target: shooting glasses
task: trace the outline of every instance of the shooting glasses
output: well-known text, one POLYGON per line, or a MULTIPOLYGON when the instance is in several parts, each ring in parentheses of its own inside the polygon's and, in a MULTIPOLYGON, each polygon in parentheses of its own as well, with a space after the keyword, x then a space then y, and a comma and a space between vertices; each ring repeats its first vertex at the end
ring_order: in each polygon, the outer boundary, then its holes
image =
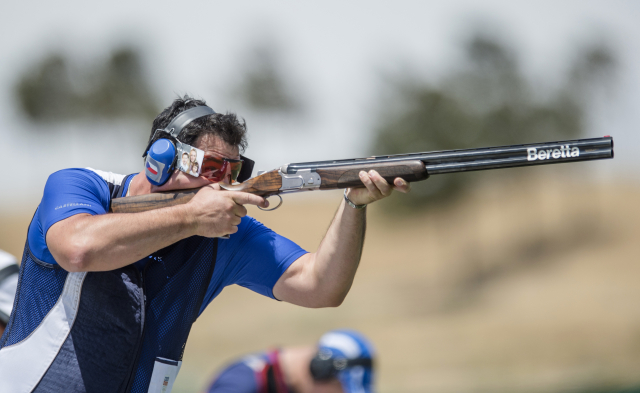
POLYGON ((230 172, 230 184, 236 182, 241 171, 243 162, 243 159, 230 159, 214 153, 207 153, 203 159, 200 175, 212 182, 219 182, 225 179, 227 172, 230 172))

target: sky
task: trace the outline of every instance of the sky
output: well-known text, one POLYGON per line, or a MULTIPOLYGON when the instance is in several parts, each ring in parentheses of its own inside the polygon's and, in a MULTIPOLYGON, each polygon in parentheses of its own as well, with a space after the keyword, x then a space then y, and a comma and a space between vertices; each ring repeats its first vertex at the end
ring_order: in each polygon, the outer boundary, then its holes
POLYGON ((69 0, 54 2, 4 2, 0 7, 5 18, 0 27, 0 119, 1 157, 8 167, 0 194, 0 210, 6 210, 17 201, 36 207, 48 174, 65 167, 90 167, 122 173, 132 173, 141 170, 140 141, 131 139, 132 127, 149 127, 143 124, 62 124, 52 133, 43 132, 24 119, 12 99, 12 90, 21 71, 59 49, 80 63, 106 57, 119 44, 132 42, 142 51, 161 106, 167 106, 176 95, 187 93, 206 100, 218 112, 238 110, 222 91, 237 79, 251 46, 265 40, 275 43, 280 51, 287 81, 311 108, 305 117, 289 120, 249 113, 245 116, 251 137, 246 155, 257 161, 256 169, 271 169, 285 163, 365 156, 371 142, 370 131, 379 97, 381 73, 411 70, 429 81, 435 81, 459 61, 461 43, 478 26, 488 29, 518 49, 525 72, 533 80, 551 84, 560 78, 572 54, 587 40, 604 40, 612 44, 621 62, 616 90, 596 102, 591 109, 586 137, 615 136, 616 159, 596 166, 599 175, 637 183, 640 161, 634 149, 640 144, 637 128, 640 123, 640 36, 640 1, 447 1, 324 1, 320 2, 274 1, 113 1, 97 3, 69 0), (94 126, 101 131, 88 137, 83 130, 94 126))

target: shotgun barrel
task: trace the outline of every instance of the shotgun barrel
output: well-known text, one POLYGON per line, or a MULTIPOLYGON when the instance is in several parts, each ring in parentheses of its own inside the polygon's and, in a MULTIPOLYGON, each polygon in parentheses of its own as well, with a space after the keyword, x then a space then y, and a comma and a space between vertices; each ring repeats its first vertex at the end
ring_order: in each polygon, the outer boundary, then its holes
POLYGON ((492 147, 415 153, 379 156, 375 156, 366 158, 309 162, 289 164, 284 168, 287 174, 295 174, 298 170, 307 169, 313 170, 324 169, 336 166, 360 166, 369 164, 373 162, 380 163, 385 162, 389 163, 412 160, 419 160, 424 163, 429 175, 448 173, 504 168, 535 165, 539 165, 612 158, 614 154, 613 147, 613 138, 609 136, 605 137, 563 141, 492 147), (535 159, 532 153, 535 149, 535 159))

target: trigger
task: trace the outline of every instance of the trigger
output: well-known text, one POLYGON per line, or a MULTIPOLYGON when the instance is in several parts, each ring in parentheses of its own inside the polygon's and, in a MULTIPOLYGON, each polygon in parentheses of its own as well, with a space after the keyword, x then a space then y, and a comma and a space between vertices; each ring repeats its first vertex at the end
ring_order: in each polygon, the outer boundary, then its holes
MULTIPOLYGON (((258 209, 265 211, 271 211, 275 210, 281 206, 283 202, 283 201, 282 197, 278 194, 275 194, 275 195, 276 196, 280 198, 280 201, 278 205, 272 208, 268 209, 262 208, 259 206, 258 205, 258 209)), ((273 195, 272 195, 265 198, 266 199, 267 199, 273 196, 273 195)))

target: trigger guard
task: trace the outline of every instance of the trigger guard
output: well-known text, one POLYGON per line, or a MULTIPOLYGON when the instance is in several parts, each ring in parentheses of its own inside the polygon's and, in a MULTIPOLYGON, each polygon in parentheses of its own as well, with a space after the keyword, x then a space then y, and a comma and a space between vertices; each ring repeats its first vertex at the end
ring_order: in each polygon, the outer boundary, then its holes
MULTIPOLYGON (((261 208, 260 206, 256 206, 259 207, 257 208, 263 211, 271 211, 275 210, 281 206, 283 202, 283 201, 282 197, 278 194, 274 194, 281 199, 278 205, 270 209, 261 208)), ((264 199, 267 199, 273 196, 275 196, 273 195, 267 197, 264 199)))

